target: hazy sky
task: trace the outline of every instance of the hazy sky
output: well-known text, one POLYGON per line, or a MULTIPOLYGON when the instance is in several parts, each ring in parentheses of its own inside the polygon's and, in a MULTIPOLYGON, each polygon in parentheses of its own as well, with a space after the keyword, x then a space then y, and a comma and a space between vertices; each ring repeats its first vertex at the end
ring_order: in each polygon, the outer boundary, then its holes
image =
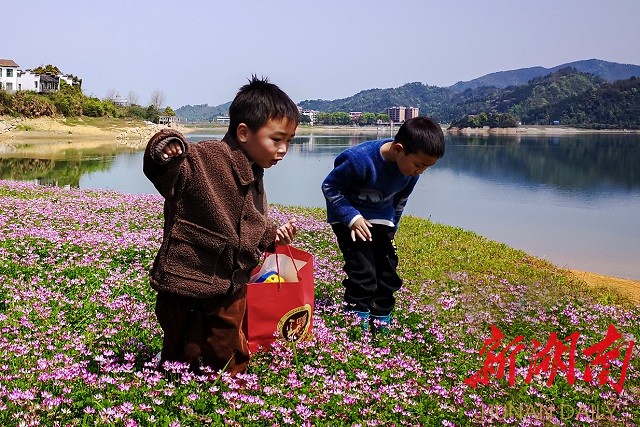
POLYGON ((82 77, 84 93, 102 98, 112 89, 125 97, 131 90, 137 93, 141 104, 148 105, 151 93, 156 89, 163 90, 171 107, 208 103, 213 106, 229 101, 251 74, 267 76, 289 94, 294 101, 345 98, 365 89, 394 87, 417 81, 431 85, 446 86, 493 72, 535 66, 550 67, 572 61, 593 58, 640 65, 640 1, 636 0, 511 0, 309 1, 297 0, 167 1, 130 0, 124 1, 18 0, 3 8, 1 58, 15 60, 23 70, 51 63, 57 65, 62 71, 82 77))

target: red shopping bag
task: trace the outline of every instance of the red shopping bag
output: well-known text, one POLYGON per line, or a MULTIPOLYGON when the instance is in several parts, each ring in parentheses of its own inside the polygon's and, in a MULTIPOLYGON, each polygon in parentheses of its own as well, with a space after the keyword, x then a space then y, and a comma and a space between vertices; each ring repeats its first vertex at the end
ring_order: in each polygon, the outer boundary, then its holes
POLYGON ((243 324, 244 332, 247 338, 250 352, 254 353, 261 348, 266 349, 277 339, 297 342, 310 336, 312 332, 312 320, 314 304, 314 290, 313 259, 311 254, 288 245, 277 245, 275 253, 266 253, 262 264, 254 269, 252 277, 247 286, 247 306, 243 324))

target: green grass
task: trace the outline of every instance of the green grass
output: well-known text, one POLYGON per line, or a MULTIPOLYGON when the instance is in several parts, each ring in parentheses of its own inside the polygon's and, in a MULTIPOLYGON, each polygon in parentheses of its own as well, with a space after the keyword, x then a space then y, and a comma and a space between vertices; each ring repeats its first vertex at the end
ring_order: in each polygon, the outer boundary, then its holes
MULTIPOLYGON (((621 297, 596 293, 552 264, 464 230, 410 217, 403 218, 397 238, 403 287, 398 293, 391 327, 387 335, 363 334, 359 326, 342 313, 341 260, 332 232, 324 220, 325 210, 275 206, 269 212, 279 224, 294 215, 300 222, 294 245, 314 255, 316 301, 313 338, 296 346, 279 341, 270 351, 254 355, 241 383, 223 375, 195 376, 174 365, 159 373, 151 361, 161 347, 162 335, 154 315, 155 292, 149 288, 148 271, 161 240, 162 202, 159 197, 125 195, 113 192, 69 190, 12 182, 0 182, 0 425, 198 426, 221 425, 381 426, 556 425, 636 426, 640 417, 640 363, 635 346, 621 394, 608 383, 584 380, 582 373, 595 360, 583 352, 603 339, 610 324, 623 335, 616 343, 623 354, 628 343, 640 337, 640 309, 621 297), (573 333, 580 333, 575 361, 577 377, 573 385, 562 372, 547 386, 548 372, 526 379, 536 340, 544 345, 552 333, 563 339, 573 333), (521 337, 526 348, 514 356, 515 384, 491 373, 488 383, 473 388, 464 381, 482 370, 486 357, 479 354, 494 325, 505 335, 495 352, 513 352, 508 342, 521 337), (604 406, 617 408, 609 419, 571 418, 551 422, 521 409, 510 421, 490 417, 506 408, 535 408, 541 405, 558 416, 559 408, 593 411, 604 406)), ((614 379, 620 377, 620 364, 613 362, 609 374, 614 379)))

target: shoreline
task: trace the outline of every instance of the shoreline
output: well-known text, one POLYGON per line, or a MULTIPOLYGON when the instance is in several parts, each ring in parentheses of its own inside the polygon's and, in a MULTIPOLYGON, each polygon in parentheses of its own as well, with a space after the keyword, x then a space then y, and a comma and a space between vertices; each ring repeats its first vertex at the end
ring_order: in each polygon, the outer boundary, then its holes
MULTIPOLYGON (((43 118, 29 119, 0 116, 0 156, 4 154, 47 154, 52 155, 70 149, 86 150, 99 148, 125 150, 139 150, 144 148, 148 140, 155 132, 167 127, 154 124, 150 125, 141 120, 116 119, 108 120, 80 120, 69 123, 65 118, 43 118)), ((455 132, 444 129, 445 133, 482 136, 497 135, 523 136, 530 135, 564 136, 575 134, 598 133, 640 133, 640 131, 587 130, 557 126, 527 126, 521 128, 499 129, 475 129, 455 132)), ((627 297, 636 304, 640 304, 640 280, 629 279, 570 269, 566 269, 571 275, 593 287, 605 287, 614 289, 627 297)), ((299 126, 296 135, 328 134, 343 135, 363 135, 390 134, 390 127, 316 126, 299 126)), ((185 134, 212 133, 224 134, 227 130, 227 126, 196 126, 174 123, 171 127, 185 134)))
MULTIPOLYGON (((89 140, 121 144, 122 139, 132 139, 131 145, 138 145, 140 140, 167 126, 151 124, 140 119, 81 118, 67 119, 63 117, 17 118, 6 116, 0 116, 0 145, 10 145, 25 141, 35 144, 49 144, 56 142, 72 143, 89 140)), ((467 135, 480 136, 499 135, 516 136, 537 135, 560 136, 579 134, 639 134, 640 130, 618 130, 610 129, 600 130, 575 128, 557 125, 530 125, 514 128, 478 128, 448 129, 442 126, 444 132, 453 135, 467 135)), ((354 135, 361 134, 394 134, 400 126, 334 126, 322 125, 317 126, 299 125, 296 132, 297 135, 330 134, 354 135)), ((186 134, 201 133, 226 133, 227 125, 205 125, 176 123, 171 127, 186 134)), ((147 144, 144 140, 141 144, 147 144)))

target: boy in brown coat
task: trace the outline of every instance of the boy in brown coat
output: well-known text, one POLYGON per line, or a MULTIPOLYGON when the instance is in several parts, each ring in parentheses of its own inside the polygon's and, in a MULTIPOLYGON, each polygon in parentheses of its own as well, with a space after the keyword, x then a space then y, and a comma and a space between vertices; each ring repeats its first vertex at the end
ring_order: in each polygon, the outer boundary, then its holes
POLYGON ((145 152, 143 171, 165 199, 163 240, 151 270, 151 286, 157 291, 156 314, 164 335, 160 364, 167 360, 188 363, 194 371, 205 365, 215 371, 224 369, 234 375, 245 370, 249 360, 247 342, 241 328, 246 306, 246 287, 251 271, 258 263, 262 253, 277 244, 289 244, 296 232, 295 219, 278 228, 267 216, 267 203, 263 185, 263 171, 283 159, 295 134, 299 118, 298 108, 289 97, 275 85, 254 77, 240 89, 229 108, 230 123, 228 131, 221 141, 212 140, 189 144, 179 132, 165 128, 150 139, 145 152))

